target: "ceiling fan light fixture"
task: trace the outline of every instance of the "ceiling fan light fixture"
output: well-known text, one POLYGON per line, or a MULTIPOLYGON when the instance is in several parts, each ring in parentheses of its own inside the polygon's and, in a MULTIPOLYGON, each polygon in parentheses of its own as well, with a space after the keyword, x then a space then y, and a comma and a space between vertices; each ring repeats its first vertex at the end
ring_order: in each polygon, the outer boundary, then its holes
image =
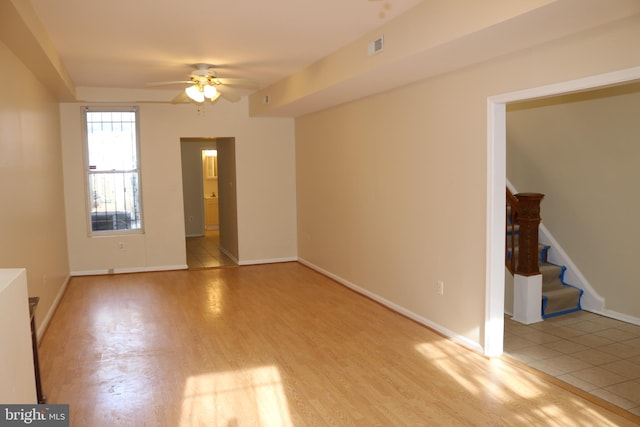
POLYGON ((208 84, 206 84, 203 89, 204 95, 207 98, 211 100, 215 100, 214 99, 218 93, 217 89, 213 86, 208 84))
POLYGON ((221 96, 221 93, 218 91, 215 92, 217 93, 213 96, 209 98, 209 101, 213 103, 214 102, 221 96))
POLYGON ((196 102, 202 103, 205 99, 205 94, 198 85, 193 85, 186 88, 185 92, 189 98, 196 102))

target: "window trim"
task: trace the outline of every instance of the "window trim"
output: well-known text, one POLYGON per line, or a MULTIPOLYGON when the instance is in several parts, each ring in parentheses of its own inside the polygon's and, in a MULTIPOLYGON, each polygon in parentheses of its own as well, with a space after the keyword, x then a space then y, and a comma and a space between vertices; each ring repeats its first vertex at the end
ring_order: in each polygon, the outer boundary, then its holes
POLYGON ((140 115, 138 106, 85 106, 81 107, 82 125, 83 149, 83 168, 85 193, 85 215, 87 234, 90 237, 101 237, 127 235, 139 235, 145 233, 144 225, 145 225, 143 204, 142 185, 142 173, 140 151, 140 115), (92 228, 92 200, 90 179, 93 174, 90 168, 89 161, 89 152, 88 129, 87 112, 133 112, 135 115, 136 161, 136 168, 129 171, 121 171, 124 172, 132 172, 137 173, 138 189, 138 208, 140 220, 140 227, 135 229, 105 230, 98 230, 94 231, 92 228))

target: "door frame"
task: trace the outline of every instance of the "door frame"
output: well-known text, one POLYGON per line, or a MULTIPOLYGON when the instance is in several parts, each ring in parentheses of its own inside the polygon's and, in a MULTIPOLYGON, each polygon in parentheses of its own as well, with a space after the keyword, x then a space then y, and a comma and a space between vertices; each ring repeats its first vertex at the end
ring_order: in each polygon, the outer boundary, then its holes
POLYGON ((533 88, 487 97, 487 108, 488 131, 487 140, 487 224, 485 296, 484 354, 489 357, 497 357, 503 353, 504 328, 504 291, 505 287, 504 254, 505 207, 506 199, 505 193, 506 181, 506 105, 510 103, 584 91, 627 83, 640 80, 640 66, 626 69, 533 88))
MULTIPOLYGON (((198 233, 189 233, 186 229, 188 228, 186 223, 189 219, 185 212, 183 221, 185 222, 185 237, 204 236, 206 229, 204 207, 204 182, 203 184, 204 175, 202 166, 201 155, 202 150, 209 149, 217 149, 217 138, 199 137, 180 137, 181 165, 181 173, 183 189, 182 201, 183 203, 183 213, 188 201, 193 201, 192 197, 187 198, 184 188, 185 182, 184 155, 183 148, 188 144, 192 146, 193 154, 198 151, 200 160, 197 164, 197 169, 199 173, 198 178, 193 182, 197 185, 198 201, 198 212, 200 217, 201 223, 198 228, 198 233)), ((195 178, 194 174, 190 174, 191 179, 195 178)), ((191 210, 195 212, 196 208, 191 210)))

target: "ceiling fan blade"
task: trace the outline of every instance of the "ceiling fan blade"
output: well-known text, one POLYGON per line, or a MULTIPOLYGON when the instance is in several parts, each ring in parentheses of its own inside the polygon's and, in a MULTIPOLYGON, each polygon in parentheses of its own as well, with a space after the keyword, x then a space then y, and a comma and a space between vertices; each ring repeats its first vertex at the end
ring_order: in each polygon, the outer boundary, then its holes
POLYGON ((189 80, 185 80, 183 81, 175 81, 157 82, 147 83, 148 88, 149 87, 158 86, 169 85, 188 84, 193 84, 193 81, 189 80))
POLYGON ((241 96, 229 90, 229 88, 223 86, 219 86, 217 87, 219 94, 220 92, 221 97, 228 101, 232 102, 236 102, 240 100, 241 96))
POLYGON ((180 91, 180 93, 171 100, 171 103, 174 104, 188 103, 192 101, 191 100, 186 94, 184 91, 180 91))
POLYGON ((218 90, 215 96, 214 94, 214 97, 207 99, 205 99, 204 103, 215 103, 222 95, 223 94, 219 91, 218 90))
MULTIPOLYGON (((194 85, 198 86, 200 91, 206 92, 210 89, 208 85, 214 86, 218 90, 218 94, 212 99, 208 99, 204 102, 214 102, 221 97, 230 102, 236 102, 240 100, 243 95, 246 95, 247 91, 252 91, 259 88, 259 84, 252 80, 240 78, 232 78, 218 77, 215 72, 216 65, 200 63, 192 66, 196 69, 191 72, 188 80, 168 81, 147 83, 148 87, 170 85, 194 85)), ((170 101, 175 104, 186 103, 198 103, 190 98, 183 90, 170 101)))
POLYGON ((229 78, 217 77, 217 80, 221 82, 224 85, 229 86, 233 86, 250 89, 258 89, 259 86, 257 82, 250 80, 246 79, 234 78, 229 78))

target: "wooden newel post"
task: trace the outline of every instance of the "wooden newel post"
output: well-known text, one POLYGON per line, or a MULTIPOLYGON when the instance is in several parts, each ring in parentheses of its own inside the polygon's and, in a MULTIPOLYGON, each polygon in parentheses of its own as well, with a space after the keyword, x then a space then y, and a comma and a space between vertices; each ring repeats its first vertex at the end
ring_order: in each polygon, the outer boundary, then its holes
POLYGON ((540 213, 540 204, 545 195, 538 193, 520 193, 515 195, 519 202, 520 212, 518 220, 520 226, 519 231, 519 245, 518 264, 515 273, 525 276, 531 276, 540 274, 539 268, 538 249, 538 231, 541 220, 540 213))

